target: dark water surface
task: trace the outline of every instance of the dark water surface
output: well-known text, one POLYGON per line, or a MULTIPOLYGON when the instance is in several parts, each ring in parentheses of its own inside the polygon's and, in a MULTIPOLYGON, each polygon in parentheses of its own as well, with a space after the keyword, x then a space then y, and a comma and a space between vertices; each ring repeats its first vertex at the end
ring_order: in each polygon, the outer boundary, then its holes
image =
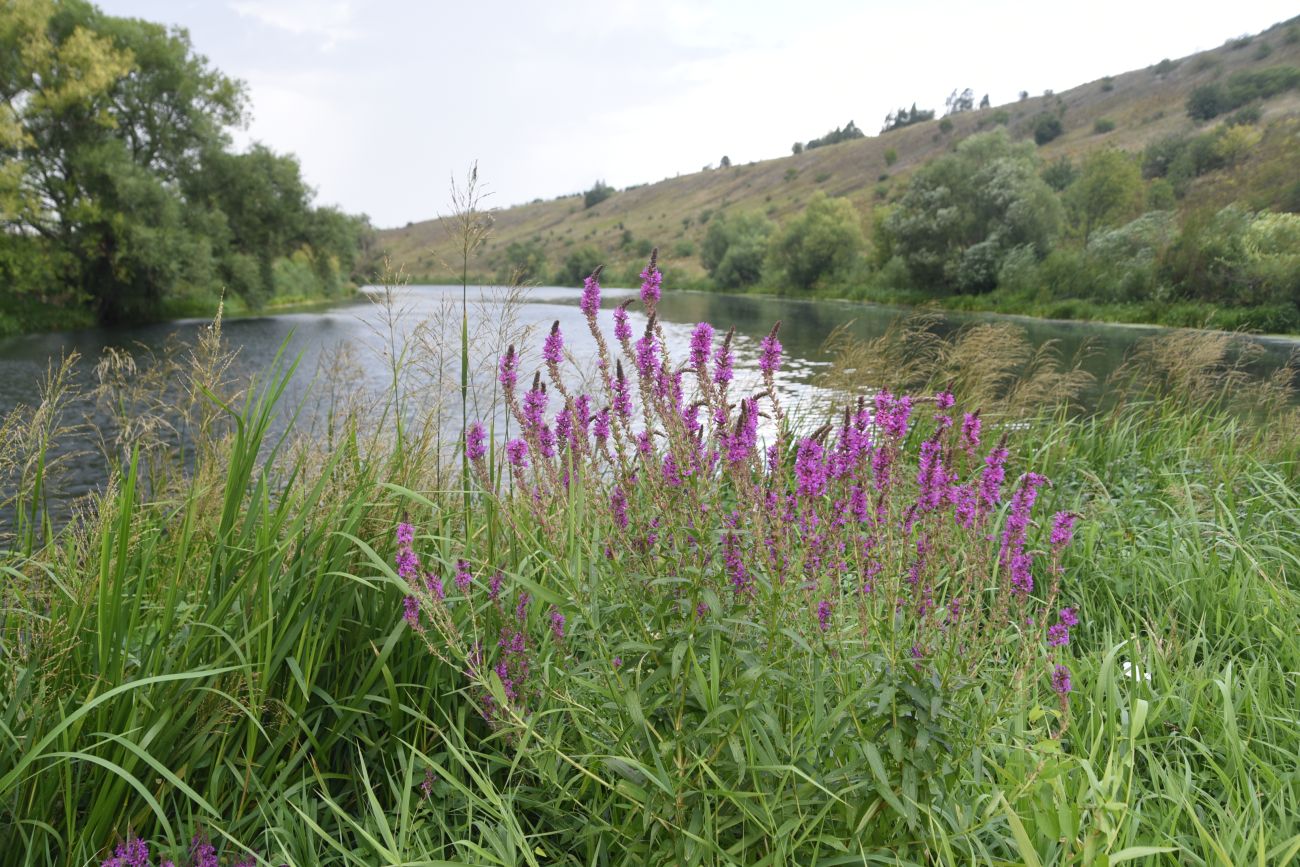
MULTIPOLYGON (((700 293, 667 292, 659 305, 660 318, 675 357, 683 359, 691 328, 699 321, 710 321, 721 332, 735 325, 738 386, 745 389, 757 382, 757 343, 777 319, 783 322, 781 337, 788 359, 782 375, 784 403, 794 409, 818 399, 812 380, 828 361, 821 344, 834 328, 849 322, 856 337, 877 337, 908 310, 851 303, 700 293)), ((286 341, 288 355, 299 358, 299 370, 288 392, 289 404, 321 400, 321 383, 312 384, 313 375, 346 346, 356 365, 346 387, 362 392, 380 392, 392 382, 385 348, 390 342, 382 306, 363 300, 321 310, 227 320, 223 336, 239 352, 231 371, 237 378, 265 373, 286 341)), ((193 344, 206 322, 193 320, 154 325, 33 335, 0 340, 0 414, 38 401, 40 384, 50 366, 71 351, 81 356, 76 375, 81 387, 92 385, 94 364, 109 346, 138 352, 142 346, 157 350, 170 340, 193 344)), ((578 306, 579 291, 547 286, 527 291, 519 305, 507 309, 499 296, 470 287, 470 328, 474 351, 489 365, 498 345, 485 336, 511 316, 520 324, 534 326, 529 344, 533 363, 545 329, 559 319, 569 351, 589 374, 595 349, 578 306)), ((940 330, 973 321, 1012 319, 1036 345, 1055 340, 1067 360, 1087 345, 1091 349, 1084 366, 1101 381, 1115 369, 1139 340, 1161 329, 980 315, 949 315, 940 330)), ((446 383, 458 377, 460 287, 411 286, 396 296, 401 315, 395 320, 395 343, 400 347, 420 321, 435 320, 444 325, 425 341, 444 351, 452 365, 441 372, 446 383)), ((62 446, 73 455, 50 496, 63 503, 100 485, 105 477, 105 461, 89 437, 62 446)), ((1263 373, 1284 363, 1300 346, 1294 338, 1258 338, 1264 352, 1257 366, 1263 373)), ((107 417, 92 399, 83 398, 71 405, 72 421, 103 424, 107 417)), ((629 290, 607 290, 601 319, 608 335, 612 332, 611 306, 635 294, 629 290)), ((645 324, 633 305, 633 333, 645 324)), ((479 382, 490 383, 491 373, 483 373, 479 382)))

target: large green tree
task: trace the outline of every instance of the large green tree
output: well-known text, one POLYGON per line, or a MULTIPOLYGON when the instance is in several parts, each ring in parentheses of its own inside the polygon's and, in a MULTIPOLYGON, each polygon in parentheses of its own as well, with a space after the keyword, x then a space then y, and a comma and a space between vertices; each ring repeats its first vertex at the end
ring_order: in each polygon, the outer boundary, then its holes
POLYGON ((194 51, 185 30, 105 15, 85 0, 0 0, 0 302, 26 292, 48 303, 86 306, 105 322, 155 317, 169 294, 231 289, 256 306, 273 292, 273 262, 307 249, 314 270, 337 277, 337 267, 352 267, 363 227, 353 217, 316 213, 296 160, 256 146, 246 154, 231 154, 228 129, 246 119, 245 89, 194 51))
POLYGON ((914 284, 939 293, 987 291, 995 286, 998 270, 1008 251, 1025 246, 1039 256, 1045 255, 1061 224, 1061 206, 1057 197, 1039 175, 1038 161, 1031 144, 1012 142, 1003 130, 966 138, 955 151, 926 165, 915 174, 902 197, 883 222, 884 242, 903 262, 914 284))
POLYGON ((719 288, 726 289, 744 288, 756 284, 761 277, 769 239, 775 231, 775 225, 760 214, 741 214, 730 216, 721 213, 711 221, 700 250, 701 263, 719 288))
POLYGON ((829 197, 819 190, 810 199, 803 213, 788 222, 780 233, 769 245, 768 262, 786 283, 798 289, 811 289, 827 279, 844 273, 858 256, 864 241, 859 212, 847 199, 829 197))

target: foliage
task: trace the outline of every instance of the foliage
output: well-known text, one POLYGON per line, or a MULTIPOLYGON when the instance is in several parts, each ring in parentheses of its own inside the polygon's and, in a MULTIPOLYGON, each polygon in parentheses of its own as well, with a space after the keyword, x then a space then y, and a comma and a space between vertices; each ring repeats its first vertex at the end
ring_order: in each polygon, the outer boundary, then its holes
POLYGON ((1095 134, 1103 134, 1108 133, 1114 130, 1116 126, 1115 122, 1107 118, 1099 118, 1094 123, 1093 129, 1095 134))
POLYGON ((1300 68, 1289 66, 1276 66, 1263 69, 1242 69, 1231 74, 1225 83, 1213 82, 1196 87, 1189 96, 1186 105, 1188 115, 1195 120, 1207 120, 1255 101, 1265 99, 1300 87, 1300 68))
POLYGON ((1085 158, 1079 176, 1065 192, 1064 200, 1067 209, 1086 246, 1095 229, 1131 220, 1142 211, 1144 189, 1140 170, 1135 160, 1127 153, 1111 148, 1090 152, 1085 158))
POLYGON ((913 103, 910 109, 903 107, 889 113, 884 120, 881 131, 883 133, 931 120, 935 117, 935 110, 918 109, 916 103, 913 103))
POLYGON ((1059 231, 1062 205, 1040 176, 1032 147, 1013 143, 1002 131, 974 135, 958 145, 957 151, 934 160, 915 173, 906 191, 882 225, 892 248, 905 264, 915 284, 937 292, 984 292, 994 287, 999 262, 1010 249, 1026 245, 1042 256, 1059 231))
MULTIPOLYGON (((945 102, 945 115, 965 112, 973 110, 975 106, 974 92, 969 87, 959 92, 955 88, 945 102)), ((987 95, 980 107, 987 107, 987 95)))
POLYGON ((769 238, 776 230, 775 224, 760 215, 743 213, 729 215, 724 213, 711 222, 700 249, 700 262, 717 286, 724 289, 736 289, 752 286, 760 281, 769 238))
POLYGON ((570 251, 557 268, 553 276, 554 281, 559 285, 572 286, 581 285, 586 277, 603 264, 603 257, 600 251, 590 245, 584 245, 570 251))
POLYGON ((866 134, 850 120, 843 128, 838 127, 819 138, 815 138, 807 142, 803 149, 809 150, 824 146, 836 144, 845 141, 863 138, 866 134))
POLYGON ((584 204, 584 208, 589 209, 604 201, 614 194, 616 190, 602 180, 597 180, 590 189, 585 192, 583 198, 584 204))
POLYGON ((1060 136, 1064 131, 1059 117, 1055 114, 1043 111, 1032 120, 1031 125, 1035 142, 1040 146, 1046 144, 1060 136))
MULTIPOLYGON (((547 251, 540 238, 533 238, 523 241, 515 241, 507 245, 504 252, 505 259, 502 271, 498 276, 506 285, 515 282, 541 281, 546 279, 547 251)), ((581 279, 571 281, 576 285, 581 279)))
POLYGON ((351 278, 367 225, 355 218, 313 210, 296 161, 255 146, 246 154, 230 153, 227 129, 246 119, 243 86, 214 70, 192 48, 187 33, 144 21, 106 16, 85 2, 55 4, 46 0, 10 0, 0 29, 0 232, 32 241, 10 244, 4 293, 36 296, 51 304, 88 307, 103 321, 131 321, 158 317, 167 297, 195 291, 214 295, 225 284, 254 307, 273 293, 273 264, 308 245, 321 294, 351 278), (39 269, 11 258, 19 253, 57 263, 55 280, 25 283, 39 269))
POLYGON ((813 194, 803 212, 785 225, 768 246, 767 266, 782 276, 782 283, 801 290, 812 289, 823 281, 842 273, 853 263, 864 243, 860 217, 855 207, 847 199, 827 197, 821 190, 813 194))
MULTIPOLYGON (((835 555, 816 565, 813 535, 834 522, 799 521, 811 502, 819 519, 836 507, 800 486, 820 482, 820 459, 805 442, 820 419, 762 430, 785 436, 773 468, 755 459, 746 438, 750 478, 722 465, 669 488, 662 463, 697 440, 652 436, 654 463, 628 448, 627 463, 641 470, 617 532, 615 502, 600 496, 614 479, 570 472, 567 490, 543 465, 530 468, 550 508, 539 516, 528 488, 511 490, 499 453, 478 458, 488 479, 467 502, 465 484, 442 476, 441 453, 426 442, 386 437, 397 406, 438 388, 404 371, 411 390, 354 419, 339 437, 263 460, 285 383, 280 376, 239 395, 202 372, 220 368, 223 356, 197 347, 192 367, 179 374, 210 419, 187 471, 151 478, 143 457, 118 466, 73 525, 45 543, 0 554, 7 596, 0 614, 0 861, 26 867, 98 863, 133 838, 178 855, 201 824, 222 862, 361 867, 382 864, 1285 863, 1297 844, 1300 650, 1290 614, 1299 605, 1294 552, 1300 536, 1294 414, 1277 382, 1257 382, 1225 350, 1233 338, 1202 333, 1169 335, 1137 356, 1114 386, 1113 408, 1094 415, 1059 414, 1010 326, 950 340, 885 342, 860 355, 879 364, 856 380, 852 369, 840 369, 852 426, 859 396, 907 383, 921 395, 907 415, 894 395, 861 407, 883 422, 869 449, 893 451, 880 539, 912 541, 911 532, 932 531, 926 563, 910 584, 913 547, 846 548, 852 569, 837 586, 835 555), (950 368, 964 373, 973 401, 991 386, 1024 424, 983 420, 978 459, 1006 437, 1004 497, 1023 489, 1025 470, 1049 474, 1031 514, 1079 515, 1076 539, 1054 562, 1049 521, 1026 530, 1036 581, 1025 607, 1042 611, 1060 562, 1057 617, 1006 627, 990 616, 1003 653, 942 652, 955 583, 982 576, 989 587, 970 601, 996 600, 1008 577, 995 567, 1011 506, 986 518, 993 540, 970 539, 947 506, 917 516, 898 511, 917 501, 950 368), (419 555, 423 594, 442 581, 445 608, 430 603, 404 618, 408 582, 393 567, 419 555), (918 660, 906 638, 928 589, 937 605, 918 660), (770 530, 799 572, 783 584, 770 580, 784 561, 744 532, 770 530), (733 589, 728 534, 742 543, 753 595, 733 589), (778 510, 793 499, 794 519, 768 521, 754 495, 776 487, 778 510), (477 638, 503 669, 452 663, 477 638), (1080 620, 1066 643, 1043 646, 1065 606, 1080 620), (1047 661, 1070 667, 1072 690, 1053 691, 1047 661), (444 643, 428 617, 446 610, 460 634, 444 643), (882 570, 868 594, 861 581, 873 562, 903 567, 882 570)), ((34 466, 56 440, 30 436, 31 421, 50 418, 57 391, 14 426, 0 421, 0 470, 17 444, 34 466)), ((988 465, 945 449, 940 467, 964 488, 988 465)), ((652 420, 681 429, 672 394, 658 397, 661 365, 651 370, 652 420)), ((721 348, 763 353, 763 347, 697 340, 700 359, 715 369, 721 348)), ((576 408, 576 377, 560 376, 547 392, 576 408)), ((777 411, 766 382, 730 386, 777 411)), ((698 444, 719 449, 736 428, 709 428, 698 444)), ((567 440, 598 450, 594 419, 567 440)), ((1264 244, 1290 244, 1289 228, 1261 227, 1264 244)), ((829 486, 875 479, 878 469, 830 479, 829 486)), ((835 533, 862 532, 853 510, 835 533)), ((826 434, 828 446, 846 429, 837 417, 826 434)), ((164 454, 137 437, 138 455, 164 454)))

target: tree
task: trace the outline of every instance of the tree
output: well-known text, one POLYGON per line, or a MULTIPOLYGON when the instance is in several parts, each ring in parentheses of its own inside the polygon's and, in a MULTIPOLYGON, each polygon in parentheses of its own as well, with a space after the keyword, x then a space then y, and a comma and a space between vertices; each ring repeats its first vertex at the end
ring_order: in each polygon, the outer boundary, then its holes
POLYGON ((1038 161, 1031 145, 1012 143, 1003 130, 971 136, 959 144, 956 151, 928 163, 914 175, 901 199, 881 223, 882 241, 900 259, 915 284, 941 293, 986 291, 994 286, 999 263, 1015 248, 1025 248, 1040 257, 1047 253, 1060 228, 1061 202, 1038 174, 1038 161))
MULTIPOLYGON (((505 262, 500 274, 504 281, 513 282, 523 282, 545 279, 546 249, 540 238, 532 238, 527 240, 511 242, 504 251, 505 262)), ((576 283, 581 281, 571 281, 576 283)))
POLYGON ((1142 210, 1144 188, 1140 170, 1135 160, 1124 152, 1109 148, 1091 152, 1085 158, 1078 178, 1065 193, 1065 204, 1086 245, 1096 228, 1124 224, 1137 216, 1142 210))
POLYGON ((946 110, 944 115, 949 115, 973 110, 975 105, 973 89, 967 88, 959 93, 955 88, 945 102, 946 110))
POLYGON ((889 113, 885 119, 881 131, 883 133, 934 119, 935 111, 918 109, 915 101, 910 109, 903 107, 889 113))
POLYGON ((824 192, 818 191, 810 199, 803 213, 789 222, 769 246, 768 262, 794 287, 807 290, 838 273, 843 273, 856 258, 864 242, 859 213, 847 199, 827 197, 824 192))
POLYGON ((851 119, 843 128, 838 127, 819 138, 815 138, 807 142, 804 148, 810 150, 823 146, 830 145, 853 139, 863 138, 865 135, 855 124, 851 119))
POLYGON ((741 214, 730 216, 720 213, 710 224, 700 249, 701 263, 719 288, 726 289, 742 288, 756 284, 761 276, 769 239, 775 230, 775 225, 759 214, 741 214))
POLYGON ((586 277, 602 264, 602 254, 593 247, 588 245, 575 249, 566 256, 556 272, 555 279, 558 284, 570 286, 581 286, 586 277))
POLYGON ((981 99, 978 107, 982 110, 983 109, 989 108, 991 104, 989 94, 986 93, 981 99))
POLYGON ((597 180, 592 187, 584 193, 584 208, 588 209, 597 205, 612 196, 615 191, 613 187, 607 184, 602 180, 597 180))
POLYGON ((719 163, 720 168, 730 168, 732 164, 729 156, 724 155, 721 159, 719 163))
POLYGON ((800 142, 794 142, 792 146, 791 151, 793 155, 797 155, 802 154, 804 150, 804 145, 800 142))

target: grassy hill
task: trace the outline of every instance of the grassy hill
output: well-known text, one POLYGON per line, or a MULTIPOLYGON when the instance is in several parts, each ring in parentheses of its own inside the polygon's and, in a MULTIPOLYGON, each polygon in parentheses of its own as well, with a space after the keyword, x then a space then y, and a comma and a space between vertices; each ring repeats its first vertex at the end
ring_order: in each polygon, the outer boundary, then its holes
MULTIPOLYGON (((694 173, 622 190, 589 209, 580 194, 496 210, 491 237, 470 265, 472 273, 485 280, 508 270, 506 250, 512 243, 537 242, 544 251, 549 276, 572 250, 590 246, 600 252, 609 282, 630 282, 641 267, 650 242, 659 246, 665 270, 679 282, 704 284, 707 279, 698 254, 710 218, 719 213, 760 212, 779 224, 798 214, 815 191, 850 200, 870 240, 874 215, 881 205, 896 201, 912 173, 976 132, 1005 127, 1013 138, 1032 140, 1034 120, 1045 112, 1060 118, 1064 133, 1038 149, 1044 166, 1065 156, 1076 163, 1090 151, 1111 146, 1136 154, 1162 137, 1211 129, 1227 121, 1224 116, 1199 124, 1187 116, 1186 101, 1197 86, 1228 79, 1234 72, 1300 64, 1300 19, 1292 19, 1255 36, 1232 39, 1219 48, 1093 81, 1055 95, 1049 93, 779 158, 694 173)), ((1278 200, 1300 176, 1300 89, 1262 101, 1257 126, 1261 140, 1236 164, 1194 179, 1176 204, 1182 215, 1240 201, 1252 208, 1288 209, 1278 200)), ((416 279, 437 279, 459 271, 457 245, 443 220, 435 219, 381 232, 380 241, 394 262, 416 279)), ((792 136, 813 130, 791 130, 792 136)))

